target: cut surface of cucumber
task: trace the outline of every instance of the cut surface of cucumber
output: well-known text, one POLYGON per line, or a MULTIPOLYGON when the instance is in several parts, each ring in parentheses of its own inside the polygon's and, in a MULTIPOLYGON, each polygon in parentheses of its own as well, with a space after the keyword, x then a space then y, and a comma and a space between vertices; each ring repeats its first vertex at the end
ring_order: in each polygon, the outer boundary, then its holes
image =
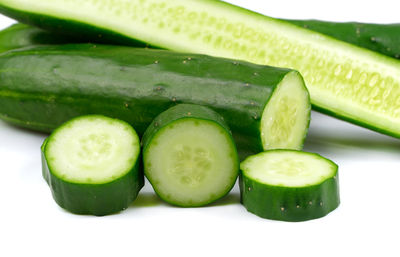
POLYGON ((139 154, 139 139, 135 132, 130 125, 107 118, 98 116, 88 116, 84 118, 75 119, 58 129, 49 139, 45 153, 48 160, 48 165, 51 167, 53 174, 66 181, 81 183, 106 183, 124 175, 131 170, 139 154))
POLYGON ((60 206, 71 212, 79 214, 105 215, 124 210, 135 199, 144 182, 143 175, 138 168, 140 149, 139 139, 134 129, 128 124, 122 121, 98 115, 89 115, 76 118, 67 122, 54 131, 45 141, 42 146, 42 166, 43 176, 49 185, 55 200, 60 206))
POLYGON ((270 99, 263 112, 260 125, 262 142, 264 150, 275 149, 292 149, 301 150, 303 143, 302 134, 305 127, 308 127, 310 120, 307 115, 311 110, 311 106, 308 104, 309 98, 308 92, 304 91, 301 87, 298 87, 298 78, 296 73, 289 73, 285 78, 277 87, 270 99))
POLYGON ((175 205, 188 207, 201 206, 212 202, 227 194, 235 183, 238 173, 238 155, 231 135, 225 124, 221 125, 223 121, 214 111, 205 107, 193 105, 178 105, 160 114, 150 126, 144 137, 144 160, 145 174, 151 183, 154 189, 163 200, 175 205))
POLYGON ((318 218, 324 216, 339 206, 338 170, 338 166, 331 161, 317 154, 303 152, 292 150, 271 150, 249 157, 241 163, 241 175, 240 179, 241 201, 248 211, 264 218, 288 221, 300 221, 318 218))
POLYGON ((93 32, 99 37, 110 33, 127 39, 137 39, 159 47, 177 51, 193 52, 244 60, 260 64, 292 68, 300 71, 304 77, 311 96, 312 103, 318 110, 395 137, 400 137, 400 63, 395 59, 307 30, 286 22, 270 18, 220 1, 202 0, 140 0, 124 1, 98 0, 94 1, 48 0, 0 0, 1 12, 17 19, 54 30, 62 29, 73 34, 82 34, 93 32))

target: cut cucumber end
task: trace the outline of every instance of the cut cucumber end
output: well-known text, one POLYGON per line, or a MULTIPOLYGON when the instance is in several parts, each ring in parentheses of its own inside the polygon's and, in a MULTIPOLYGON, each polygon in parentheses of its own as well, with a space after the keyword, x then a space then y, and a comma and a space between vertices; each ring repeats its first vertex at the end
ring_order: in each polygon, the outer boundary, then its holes
POLYGON ((269 151, 250 157, 241 164, 241 168, 246 176, 260 183, 273 186, 296 187, 305 187, 318 184, 336 175, 337 169, 337 165, 331 161, 324 158, 316 154, 301 152, 296 152, 285 150, 279 151, 269 151))
POLYGON ((311 106, 308 92, 304 84, 303 79, 299 73, 294 71, 287 74, 277 86, 277 87, 266 106, 263 112, 261 120, 261 137, 264 150, 275 149, 293 149, 298 150, 302 149, 303 143, 307 133, 310 120, 311 106))
POLYGON ((238 156, 230 134, 225 129, 215 122, 211 121, 191 118, 183 118, 170 123, 164 127, 153 137, 145 151, 144 156, 145 173, 158 195, 164 200, 175 205, 187 207, 201 206, 212 202, 227 194, 233 186, 236 180, 238 173, 238 156))
POLYGON ((241 201, 248 211, 257 215, 263 218, 286 221, 303 221, 323 217, 338 207, 340 202, 337 172, 339 167, 331 161, 317 154, 309 153, 293 150, 271 150, 250 157, 241 163, 240 187, 241 197, 241 201))
POLYGON ((54 175, 63 180, 74 183, 101 184, 109 182, 123 176, 133 168, 138 158, 140 150, 139 138, 133 128, 125 122, 98 115, 93 115, 76 118, 66 123, 55 131, 49 138, 45 150, 45 155, 50 169, 54 175))

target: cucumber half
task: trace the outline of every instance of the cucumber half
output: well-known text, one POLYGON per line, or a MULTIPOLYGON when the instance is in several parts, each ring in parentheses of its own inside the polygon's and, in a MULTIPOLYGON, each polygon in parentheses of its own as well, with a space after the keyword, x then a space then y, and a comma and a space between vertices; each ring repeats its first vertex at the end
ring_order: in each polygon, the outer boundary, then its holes
POLYGON ((303 221, 322 217, 338 207, 339 203, 338 172, 338 166, 331 161, 317 154, 304 152, 293 150, 271 150, 249 157, 241 163, 241 174, 240 178, 241 200, 247 210, 261 217, 270 219, 286 221, 303 221))
POLYGON ((238 154, 229 129, 221 116, 209 108, 197 105, 181 104, 167 110, 158 116, 145 132, 143 139, 143 153, 145 174, 156 192, 163 200, 174 205, 185 207, 203 206, 223 197, 231 190, 238 176, 239 166, 238 154))
POLYGON ((293 70, 254 64, 236 60, 170 51, 107 45, 77 44, 55 46, 40 46, 2 53, 0 60, 0 118, 17 125, 41 131, 51 131, 64 122, 74 117, 94 113, 110 116, 126 121, 134 127, 141 136, 157 115, 178 103, 197 104, 209 107, 221 114, 231 129, 242 156, 257 153, 265 149, 278 148, 301 149, 308 129, 311 107, 308 93, 301 74, 293 70), (27 73, 33 66, 35 71, 27 73))
POLYGON ((138 164, 140 149, 140 142, 135 130, 128 124, 122 121, 98 115, 89 115, 76 118, 67 122, 53 132, 43 145, 42 150, 43 177, 48 183, 56 202, 63 208, 73 213, 82 214, 104 215, 114 213, 126 209, 131 202, 135 199, 140 189, 144 185, 143 176, 139 171, 138 164))

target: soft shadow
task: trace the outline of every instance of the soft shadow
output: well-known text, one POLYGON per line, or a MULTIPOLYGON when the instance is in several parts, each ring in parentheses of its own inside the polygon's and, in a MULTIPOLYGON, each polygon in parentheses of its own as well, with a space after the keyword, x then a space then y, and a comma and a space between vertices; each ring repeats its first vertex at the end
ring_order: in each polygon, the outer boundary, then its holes
POLYGON ((147 192, 142 192, 144 193, 139 193, 139 194, 136 199, 131 205, 130 207, 149 207, 161 205, 165 205, 165 204, 155 193, 147 192))
POLYGON ((208 205, 207 205, 208 207, 219 206, 224 206, 233 204, 237 204, 240 203, 240 193, 238 192, 233 192, 231 193, 230 193, 224 197, 220 199, 215 202, 208 205))
POLYGON ((307 138, 304 148, 316 152, 327 149, 331 148, 354 149, 354 148, 366 150, 376 150, 390 152, 400 152, 400 140, 398 139, 385 136, 381 135, 377 136, 370 136, 362 135, 358 136, 353 134, 352 137, 345 136, 337 134, 333 135, 314 133, 310 133, 307 138))

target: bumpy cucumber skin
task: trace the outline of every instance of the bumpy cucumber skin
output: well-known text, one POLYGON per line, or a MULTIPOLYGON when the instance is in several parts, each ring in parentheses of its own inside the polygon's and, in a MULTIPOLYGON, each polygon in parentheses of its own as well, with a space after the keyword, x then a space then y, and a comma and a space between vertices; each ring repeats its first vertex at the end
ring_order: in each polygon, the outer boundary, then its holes
MULTIPOLYGON (((6 6, 0 3, 0 13, 26 24, 29 24, 42 29, 53 32, 58 34, 60 38, 74 38, 75 41, 69 42, 72 43, 84 42, 99 43, 126 45, 137 47, 149 47, 150 45, 137 39, 134 39, 107 29, 105 29, 80 22, 72 20, 64 20, 54 17, 27 12, 22 12, 6 6)), ((152 48, 157 48, 156 46, 152 46, 152 48)))
MULTIPOLYGON (((45 132, 49 132, 64 122, 74 117, 87 114, 101 114, 123 120, 132 125, 140 136, 157 115, 178 103, 189 103, 209 106, 222 115, 234 134, 235 139, 254 153, 262 150, 260 126, 261 115, 269 99, 276 87, 287 74, 293 70, 258 65, 245 62, 194 54, 173 53, 169 51, 118 46, 79 44, 57 46, 40 46, 22 50, 14 50, 3 54, 0 59, 0 74, 1 78, 0 97, 0 118, 17 125, 45 132)), ((302 137, 304 141, 307 130, 302 137)))
POLYGON ((154 190, 159 197, 170 204, 182 207, 198 207, 207 205, 227 195, 233 187, 239 174, 239 159, 234 141, 232 135, 232 133, 221 115, 209 108, 204 106, 189 104, 179 104, 158 115, 149 126, 142 137, 144 168, 144 174, 152 185, 154 190), (151 176, 146 170, 146 157, 148 154, 148 150, 154 137, 164 128, 168 125, 182 119, 190 119, 203 120, 215 123, 226 131, 226 135, 230 136, 231 148, 235 151, 234 161, 236 166, 237 174, 231 182, 229 187, 227 187, 225 191, 212 199, 208 199, 202 202, 182 204, 174 201, 168 197, 166 197, 159 193, 157 189, 153 184, 151 176))
POLYGON ((400 24, 373 24, 353 22, 332 22, 316 20, 284 20, 304 28, 312 30, 332 37, 346 42, 355 45, 392 57, 400 60, 400 24))
MULTIPOLYGON (((340 203, 338 175, 337 165, 332 162, 336 168, 334 176, 323 181, 322 183, 305 187, 290 187, 267 185, 254 180, 246 176, 242 170, 239 175, 239 182, 241 202, 248 211, 260 217, 268 219, 293 222, 305 221, 320 218, 325 216, 337 208, 340 203)), ((286 150, 270 150, 273 151, 288 151, 286 150)))
POLYGON ((86 215, 103 216, 119 212, 126 209, 136 198, 140 190, 144 185, 144 175, 141 166, 141 156, 139 152, 136 161, 125 175, 109 182, 96 184, 84 183, 77 183, 64 180, 60 178, 51 171, 46 159, 46 146, 49 141, 47 137, 41 147, 42 167, 42 176, 49 186, 52 193, 53 198, 60 207, 72 213, 86 215))
POLYGON ((53 33, 34 27, 24 24, 18 23, 20 24, 14 24, 4 30, 0 31, 0 53, 9 50, 14 49, 40 44, 61 44, 74 43, 85 42, 75 38, 53 33))

